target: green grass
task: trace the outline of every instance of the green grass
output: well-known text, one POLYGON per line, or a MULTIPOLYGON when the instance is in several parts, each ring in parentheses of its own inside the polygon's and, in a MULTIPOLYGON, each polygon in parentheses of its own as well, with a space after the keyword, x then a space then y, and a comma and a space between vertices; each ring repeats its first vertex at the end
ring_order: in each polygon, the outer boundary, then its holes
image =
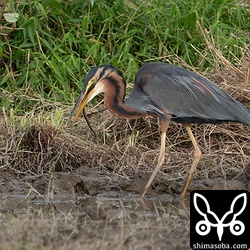
POLYGON ((208 0, 196 1, 192 0, 150 1, 127 0, 109 1, 99 1, 95 0, 85 1, 80 0, 68 1, 44 0, 18 1, 10 0, 4 4, 1 13, 19 13, 19 18, 16 24, 8 23, 2 16, 1 21, 3 27, 0 33, 1 44, 0 55, 0 90, 1 106, 7 108, 12 107, 16 113, 21 114, 38 106, 43 106, 44 100, 48 100, 53 104, 45 106, 48 110, 52 108, 54 102, 72 103, 78 94, 87 71, 94 65, 111 64, 120 68, 128 81, 132 82, 136 72, 141 65, 148 61, 164 61, 179 64, 184 62, 193 67, 203 71, 207 68, 212 68, 224 63, 219 61, 215 50, 220 51, 220 55, 236 66, 243 56, 249 52, 250 36, 250 7, 238 5, 238 1, 228 0, 208 0))

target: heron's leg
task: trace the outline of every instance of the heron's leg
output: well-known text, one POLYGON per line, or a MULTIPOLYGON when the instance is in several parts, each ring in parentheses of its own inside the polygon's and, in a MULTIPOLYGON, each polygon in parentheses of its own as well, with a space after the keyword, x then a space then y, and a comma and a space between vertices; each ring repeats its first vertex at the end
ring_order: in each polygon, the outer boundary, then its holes
POLYGON ((165 149, 166 133, 167 129, 168 129, 171 117, 167 117, 170 119, 164 120, 160 120, 161 132, 161 145, 160 152, 157 165, 154 170, 144 189, 144 191, 141 196, 143 199, 146 194, 148 189, 151 185, 151 184, 155 177, 157 173, 161 167, 164 161, 165 157, 165 149))
POLYGON ((199 147, 193 134, 189 125, 184 125, 184 126, 186 129, 192 142, 194 149, 194 155, 193 162, 188 175, 187 179, 180 197, 183 199, 184 198, 185 198, 186 193, 193 175, 200 160, 201 155, 201 151, 199 147))

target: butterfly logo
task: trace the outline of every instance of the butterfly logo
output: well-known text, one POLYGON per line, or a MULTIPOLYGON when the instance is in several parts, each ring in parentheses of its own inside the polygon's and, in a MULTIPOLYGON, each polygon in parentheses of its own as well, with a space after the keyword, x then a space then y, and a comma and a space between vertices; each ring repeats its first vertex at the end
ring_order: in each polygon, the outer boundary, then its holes
POLYGON ((225 213, 220 220, 214 212, 210 210, 210 206, 206 198, 202 194, 195 193, 193 199, 194 206, 196 210, 204 219, 196 223, 195 229, 198 234, 202 236, 208 235, 212 227, 217 228, 217 234, 220 242, 221 242, 225 227, 229 227, 231 233, 236 236, 243 234, 245 230, 245 226, 242 221, 236 219, 243 212, 246 207, 247 203, 247 197, 246 193, 238 194, 233 200, 230 207, 230 210, 225 213), (198 207, 198 199, 206 205, 198 207), (243 199, 243 205, 239 210, 240 200, 243 199), (225 220, 232 218, 229 222, 225 223, 225 220), (204 207, 206 208, 204 212, 204 207))

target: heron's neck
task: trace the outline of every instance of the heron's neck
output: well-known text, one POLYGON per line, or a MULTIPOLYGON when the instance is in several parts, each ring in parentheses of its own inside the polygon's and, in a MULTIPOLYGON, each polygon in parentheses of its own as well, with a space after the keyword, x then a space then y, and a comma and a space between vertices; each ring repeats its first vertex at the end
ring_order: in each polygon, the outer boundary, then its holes
POLYGON ((104 103, 107 109, 113 114, 120 117, 127 119, 133 119, 145 116, 146 115, 139 112, 139 111, 127 105, 124 101, 124 99, 126 88, 125 82, 121 82, 125 80, 121 78, 122 79, 114 79, 114 81, 106 80, 105 80, 108 87, 107 88, 104 94, 104 103))

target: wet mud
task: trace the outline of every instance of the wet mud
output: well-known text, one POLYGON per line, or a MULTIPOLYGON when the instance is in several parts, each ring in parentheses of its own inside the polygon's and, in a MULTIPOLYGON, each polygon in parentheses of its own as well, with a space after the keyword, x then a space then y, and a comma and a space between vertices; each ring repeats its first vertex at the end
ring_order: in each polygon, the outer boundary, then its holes
MULTIPOLYGON (((37 249, 82 249, 86 246, 95 249, 188 249, 189 241, 189 193, 184 204, 180 202, 179 197, 185 179, 170 181, 159 173, 145 199, 141 200, 140 195, 150 174, 145 172, 127 173, 126 178, 115 173, 111 173, 83 166, 70 173, 62 172, 47 173, 41 175, 20 177, 4 172, 0 172, 1 186, 0 220, 7 233, 0 233, 1 244, 0 249, 20 249, 20 245, 26 249, 28 240, 32 250, 35 244, 39 246, 37 249), (11 236, 10 229, 19 240, 17 245, 8 242, 11 236), (49 240, 48 246, 40 237, 41 231, 43 236, 49 240), (48 226, 50 230, 52 225, 54 237, 48 235, 48 226), (38 231, 32 229, 35 220, 38 231), (20 231, 15 231, 18 224, 20 231), (13 229, 11 226, 14 219, 13 229)), ((226 180, 219 176, 213 176, 213 178, 199 179, 195 176, 190 186, 189 191, 197 189, 241 189, 250 190, 250 167, 248 167, 233 180, 226 180)))
MULTIPOLYGON (((140 197, 145 185, 151 174, 142 171, 126 173, 126 176, 93 168, 83 166, 70 172, 61 172, 47 173, 39 175, 18 177, 17 175, 6 172, 0 172, 1 184, 1 195, 5 196, 10 194, 25 195, 29 196, 27 190, 32 193, 43 196, 58 196, 68 194, 74 201, 78 196, 101 197, 115 197, 120 198, 124 196, 136 196, 140 197)), ((197 173, 191 182, 189 189, 189 191, 195 190, 210 189, 214 190, 219 189, 224 189, 228 190, 235 189, 239 190, 240 189, 250 190, 250 165, 234 179, 224 179, 222 176, 214 174, 209 178, 205 178, 199 179, 199 173, 197 173)), ((180 193, 185 182, 185 178, 181 178, 177 180, 168 180, 166 173, 164 176, 158 173, 146 196, 146 200, 152 198, 152 197, 157 198, 161 197, 168 200, 177 200, 180 193)))

